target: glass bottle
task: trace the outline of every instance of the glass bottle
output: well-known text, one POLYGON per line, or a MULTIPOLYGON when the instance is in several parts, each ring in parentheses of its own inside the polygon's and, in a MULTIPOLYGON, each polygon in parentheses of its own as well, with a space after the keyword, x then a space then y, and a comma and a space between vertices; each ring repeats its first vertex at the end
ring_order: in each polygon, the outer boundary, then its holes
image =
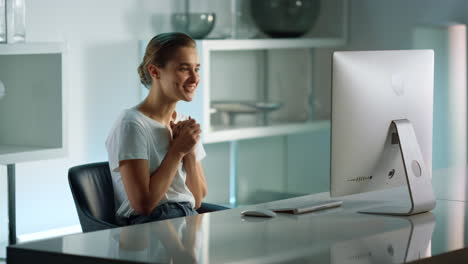
POLYGON ((6 94, 6 90, 5 86, 1 80, 0 81, 0 101, 6 94))
POLYGON ((24 42, 25 40, 25 0, 6 0, 7 2, 7 43, 13 43, 24 42))
POLYGON ((0 43, 6 43, 7 34, 6 23, 6 0, 0 0, 0 43))
POLYGON ((244 0, 230 0, 230 12, 231 10, 230 18, 231 16, 230 26, 231 26, 229 34, 229 38, 236 39, 246 39, 254 37, 258 32, 252 22, 250 17, 246 14, 250 13, 245 10, 249 7, 244 0))

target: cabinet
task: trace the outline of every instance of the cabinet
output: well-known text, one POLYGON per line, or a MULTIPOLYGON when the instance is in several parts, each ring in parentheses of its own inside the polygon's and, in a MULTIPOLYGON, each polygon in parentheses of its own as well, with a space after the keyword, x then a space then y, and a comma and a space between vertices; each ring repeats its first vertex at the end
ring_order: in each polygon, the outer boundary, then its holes
POLYGON ((65 46, 61 43, 28 43, 24 44, 0 44, 0 80, 5 91, 4 95, 0 100, 0 165, 7 165, 8 185, 9 244, 16 244, 15 179, 15 163, 56 158, 65 156, 67 150, 66 115, 66 107, 65 70, 65 46))
POLYGON ((60 43, 29 43, 25 44, 0 44, 0 80, 4 85, 6 94, 0 100, 0 164, 13 164, 19 162, 56 158, 64 156, 66 152, 65 100, 64 77, 64 45, 60 43))

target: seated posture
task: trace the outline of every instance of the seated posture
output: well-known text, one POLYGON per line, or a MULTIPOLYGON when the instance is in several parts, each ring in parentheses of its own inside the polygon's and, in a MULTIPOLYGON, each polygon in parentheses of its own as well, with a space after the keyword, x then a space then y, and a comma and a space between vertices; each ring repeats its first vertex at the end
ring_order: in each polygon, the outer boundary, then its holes
POLYGON ((135 224, 197 214, 195 209, 199 208, 207 192, 206 182, 200 162, 206 155, 200 140, 200 125, 193 119, 176 112, 176 103, 181 100, 188 102, 192 100, 199 81, 199 59, 193 39, 182 33, 164 33, 156 36, 149 42, 142 62, 138 69, 141 82, 149 88, 149 94, 141 103, 123 112, 114 125, 106 141, 115 195, 117 221, 121 224, 135 224))

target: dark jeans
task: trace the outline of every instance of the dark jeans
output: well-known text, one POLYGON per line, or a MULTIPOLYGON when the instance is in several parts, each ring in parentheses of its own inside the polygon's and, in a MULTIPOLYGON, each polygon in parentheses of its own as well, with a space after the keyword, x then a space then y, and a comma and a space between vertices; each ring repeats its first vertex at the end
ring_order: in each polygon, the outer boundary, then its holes
POLYGON ((162 220, 164 220, 179 217, 189 216, 198 214, 197 211, 192 208, 190 202, 169 202, 158 206, 152 211, 150 215, 146 216, 140 215, 131 216, 128 220, 130 225, 162 220))

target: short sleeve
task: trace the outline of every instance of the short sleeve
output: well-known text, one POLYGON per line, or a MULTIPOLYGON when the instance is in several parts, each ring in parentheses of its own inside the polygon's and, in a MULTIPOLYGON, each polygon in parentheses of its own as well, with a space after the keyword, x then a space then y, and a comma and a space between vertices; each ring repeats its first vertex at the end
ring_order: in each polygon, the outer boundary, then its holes
POLYGON ((107 144, 108 153, 109 157, 109 163, 112 171, 117 171, 119 166, 119 162, 123 160, 138 159, 148 159, 148 153, 147 138, 142 127, 136 123, 122 123, 120 127, 116 128, 116 130, 114 134, 107 144))
POLYGON ((121 132, 121 136, 118 153, 118 157, 119 161, 131 159, 148 159, 148 152, 147 139, 144 134, 142 127, 134 123, 127 123, 122 125, 121 132))

